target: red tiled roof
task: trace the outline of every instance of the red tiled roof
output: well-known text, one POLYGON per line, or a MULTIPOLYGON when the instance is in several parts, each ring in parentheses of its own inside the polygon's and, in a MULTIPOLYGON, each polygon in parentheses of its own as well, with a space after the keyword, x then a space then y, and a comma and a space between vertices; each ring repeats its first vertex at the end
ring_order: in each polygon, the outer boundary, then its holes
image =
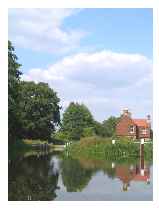
POLYGON ((146 119, 133 119, 134 123, 138 126, 144 127, 148 127, 148 123, 146 119))

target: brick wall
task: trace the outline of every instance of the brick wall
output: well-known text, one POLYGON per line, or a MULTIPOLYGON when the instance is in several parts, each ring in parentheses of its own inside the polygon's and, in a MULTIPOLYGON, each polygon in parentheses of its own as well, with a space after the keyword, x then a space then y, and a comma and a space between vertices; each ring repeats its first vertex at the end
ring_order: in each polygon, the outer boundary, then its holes
POLYGON ((136 137, 136 125, 134 125, 134 123, 132 119, 128 116, 122 116, 119 122, 116 127, 116 135, 119 136, 129 136, 136 137), (130 133, 129 130, 130 126, 131 126, 133 125, 135 129, 134 133, 130 133))

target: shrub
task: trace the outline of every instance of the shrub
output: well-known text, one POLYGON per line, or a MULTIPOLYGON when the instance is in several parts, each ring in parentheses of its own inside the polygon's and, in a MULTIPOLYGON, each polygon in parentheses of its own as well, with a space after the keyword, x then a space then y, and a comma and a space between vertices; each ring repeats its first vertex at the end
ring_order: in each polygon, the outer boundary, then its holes
MULTIPOLYGON (((88 137, 87 138, 83 138, 78 142, 70 146, 69 150, 72 157, 78 158, 82 156, 86 158, 87 159, 89 158, 96 159, 117 160, 127 160, 131 158, 139 158, 140 156, 140 146, 138 143, 134 143, 133 141, 125 139, 120 140, 116 140, 116 144, 112 144, 112 139, 108 138, 88 137)), ((145 144, 145 159, 150 160, 152 159, 152 145, 150 144, 145 144)))
POLYGON ((95 132, 93 127, 87 127, 89 128, 84 128, 83 130, 82 137, 90 137, 95 135, 95 132))

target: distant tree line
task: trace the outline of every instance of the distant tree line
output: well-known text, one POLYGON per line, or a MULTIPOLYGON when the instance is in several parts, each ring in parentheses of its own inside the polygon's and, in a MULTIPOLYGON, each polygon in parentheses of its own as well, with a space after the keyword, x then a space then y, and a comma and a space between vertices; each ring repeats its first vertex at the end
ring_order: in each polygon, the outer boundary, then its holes
POLYGON ((95 121, 91 113, 87 107, 83 104, 71 102, 65 111, 61 120, 60 119, 60 100, 56 93, 47 83, 39 82, 40 83, 22 81, 21 78, 22 73, 20 70, 21 64, 18 63, 18 59, 15 53, 15 50, 10 41, 8 41, 8 133, 9 143, 13 143, 20 139, 38 139, 47 140, 47 141, 56 139, 61 140, 78 140, 82 137, 88 137, 92 136, 97 135, 101 137, 112 137, 115 132, 115 128, 118 118, 114 117, 110 117, 102 123, 95 121))
POLYGON ((56 138, 64 140, 78 140, 82 137, 89 137, 93 136, 106 137, 113 137, 115 134, 115 128, 119 118, 114 117, 112 116, 105 120, 101 123, 95 120, 94 119, 91 113, 87 107, 83 104, 75 103, 76 102, 71 102, 65 111, 63 115, 63 118, 61 122, 61 129, 56 132, 55 137, 56 138))

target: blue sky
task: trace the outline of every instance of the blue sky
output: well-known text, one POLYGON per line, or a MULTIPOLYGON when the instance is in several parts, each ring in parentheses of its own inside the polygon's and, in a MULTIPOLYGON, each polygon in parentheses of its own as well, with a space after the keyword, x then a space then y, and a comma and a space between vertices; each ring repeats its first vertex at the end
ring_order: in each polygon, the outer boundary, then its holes
POLYGON ((152 36, 153 26, 152 9, 56 9, 9 9, 9 38, 15 46, 19 61, 22 65, 23 76, 24 80, 44 81, 49 83, 51 87, 57 91, 61 99, 61 103, 64 110, 70 101, 76 101, 85 103, 90 109, 97 120, 102 121, 110 115, 118 115, 124 107, 129 107, 135 117, 143 117, 152 112, 152 36))

